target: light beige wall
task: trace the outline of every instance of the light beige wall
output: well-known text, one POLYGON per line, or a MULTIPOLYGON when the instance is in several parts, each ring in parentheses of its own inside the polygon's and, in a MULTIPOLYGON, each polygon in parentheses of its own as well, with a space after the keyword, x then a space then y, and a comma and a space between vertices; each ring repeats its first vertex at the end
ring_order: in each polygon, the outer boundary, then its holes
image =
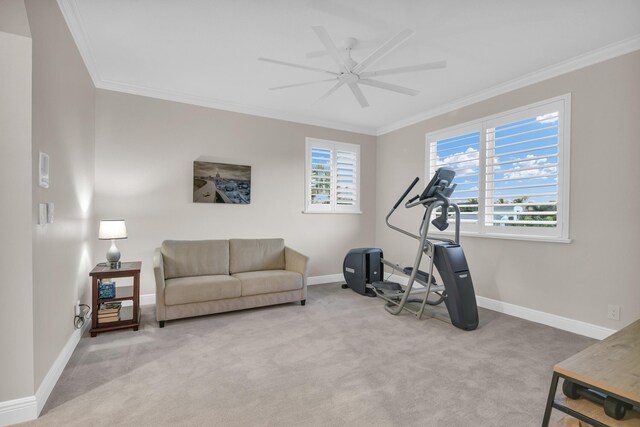
POLYGON ((28 37, 30 37, 30 29, 25 7, 24 0, 0 0, 0 31, 28 37))
POLYGON ((32 264, 31 219, 32 204, 31 187, 31 38, 0 32, 0 192, 3 202, 0 211, 0 269, 3 273, 0 288, 0 402, 33 395, 33 313, 32 304, 33 296, 31 268, 32 264))
MULTIPOLYGON (((571 244, 548 243, 467 237, 462 240, 478 295, 614 329, 618 329, 640 317, 640 288, 635 267, 640 259, 640 221, 637 213, 640 209, 640 169, 638 165, 640 154, 640 51, 632 53, 499 96, 416 124, 379 137, 377 160, 377 213, 376 244, 384 248, 386 257, 408 263, 415 255, 415 243, 384 226, 384 216, 414 176, 424 179, 425 134, 429 132, 567 93, 572 93, 570 237, 574 240, 571 244), (607 306, 611 303, 621 306, 621 321, 607 320, 607 306)), ((398 218, 399 224, 415 229, 419 223, 418 212, 401 212, 398 218)))
POLYGON ((26 0, 26 6, 33 39, 33 211, 33 256, 35 388, 37 388, 74 331, 73 322, 75 301, 79 299, 86 303, 90 297, 88 272, 91 268, 91 245, 94 240, 92 213, 94 170, 95 89, 55 0, 26 0), (40 150, 50 155, 50 188, 44 189, 37 186, 37 155, 40 150), (55 223, 43 226, 36 225, 37 203, 55 202, 55 223))
MULTIPOLYGON (((142 294, 155 293, 151 264, 153 249, 166 239, 198 239, 284 237, 286 243, 311 257, 310 272, 312 276, 340 273, 343 255, 349 248, 373 244, 375 208, 375 137, 171 102, 102 90, 98 90, 96 113, 96 210, 98 218, 122 218, 126 220, 129 238, 118 242, 124 260, 139 260, 143 261, 142 294), (361 144, 362 184, 362 214, 303 214, 305 137, 312 137, 361 144), (193 163, 198 160, 248 165, 252 167, 252 192, 250 205, 201 204, 192 202, 193 163)), ((109 242, 100 242, 93 261, 102 261, 109 242)))

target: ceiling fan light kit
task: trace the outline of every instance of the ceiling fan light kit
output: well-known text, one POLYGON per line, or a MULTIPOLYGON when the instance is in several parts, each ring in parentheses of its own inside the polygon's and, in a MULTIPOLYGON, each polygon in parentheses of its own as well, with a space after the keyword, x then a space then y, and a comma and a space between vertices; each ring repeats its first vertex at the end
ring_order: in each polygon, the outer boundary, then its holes
POLYGON ((339 67, 339 72, 262 57, 259 60, 285 66, 333 75, 333 77, 324 79, 269 88, 272 90, 277 90, 328 82, 336 82, 333 86, 320 97, 319 101, 325 99, 346 84, 362 108, 368 107, 369 104, 359 85, 365 85, 411 96, 419 95, 419 91, 394 84, 371 79, 371 77, 391 75, 442 68, 446 67, 446 61, 439 61, 381 70, 373 71, 366 71, 372 66, 411 37, 416 32, 406 28, 384 43, 361 61, 357 62, 351 58, 351 50, 357 42, 355 38, 348 38, 345 44, 346 56, 340 52, 324 27, 320 26, 311 27, 325 48, 327 53, 339 67))

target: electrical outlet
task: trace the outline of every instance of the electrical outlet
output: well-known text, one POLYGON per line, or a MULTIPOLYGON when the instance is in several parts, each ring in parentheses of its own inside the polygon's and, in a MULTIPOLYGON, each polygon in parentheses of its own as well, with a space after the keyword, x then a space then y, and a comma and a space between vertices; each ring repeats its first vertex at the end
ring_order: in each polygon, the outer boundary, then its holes
POLYGON ((620 306, 612 304, 608 304, 607 318, 610 319, 618 321, 620 320, 620 306))

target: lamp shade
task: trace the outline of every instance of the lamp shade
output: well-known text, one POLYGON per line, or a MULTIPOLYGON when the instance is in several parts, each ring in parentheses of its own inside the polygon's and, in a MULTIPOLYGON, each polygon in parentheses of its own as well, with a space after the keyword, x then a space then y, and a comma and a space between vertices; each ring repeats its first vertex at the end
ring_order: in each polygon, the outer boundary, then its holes
POLYGON ((127 237, 125 222, 124 220, 101 220, 99 228, 99 239, 103 240, 114 239, 126 239, 127 237))

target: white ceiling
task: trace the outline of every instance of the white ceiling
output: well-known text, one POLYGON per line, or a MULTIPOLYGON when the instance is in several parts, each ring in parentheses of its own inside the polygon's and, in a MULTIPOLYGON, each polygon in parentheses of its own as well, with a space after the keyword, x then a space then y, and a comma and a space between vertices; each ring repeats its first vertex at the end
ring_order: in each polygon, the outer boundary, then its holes
POLYGON ((108 0, 58 0, 77 44, 97 87, 284 119, 376 134, 382 133, 448 107, 460 106, 471 101, 640 48, 640 0, 483 0, 430 0, 108 0), (371 70, 397 67, 445 59, 448 68, 376 78, 421 91, 415 98, 370 87, 361 87, 371 106, 362 109, 345 85, 321 103, 316 100, 332 86, 332 82, 270 92, 271 87, 326 78, 328 75, 257 61, 259 56, 339 71, 329 56, 309 58, 305 54, 323 49, 311 26, 323 25, 338 46, 349 36, 364 42, 353 50, 352 57, 358 61, 405 27, 415 30, 416 34, 400 47, 374 65, 371 70))

